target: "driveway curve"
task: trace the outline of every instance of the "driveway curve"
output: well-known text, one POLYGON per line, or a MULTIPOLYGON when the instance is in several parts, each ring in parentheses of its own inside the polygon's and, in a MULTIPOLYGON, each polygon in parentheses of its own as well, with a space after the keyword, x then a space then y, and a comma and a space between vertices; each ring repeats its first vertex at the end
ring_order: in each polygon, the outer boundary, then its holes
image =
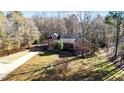
POLYGON ((22 65, 34 56, 38 54, 40 52, 30 52, 28 53, 22 57, 8 64, 0 63, 0 80, 1 80, 6 76, 17 68, 22 65))

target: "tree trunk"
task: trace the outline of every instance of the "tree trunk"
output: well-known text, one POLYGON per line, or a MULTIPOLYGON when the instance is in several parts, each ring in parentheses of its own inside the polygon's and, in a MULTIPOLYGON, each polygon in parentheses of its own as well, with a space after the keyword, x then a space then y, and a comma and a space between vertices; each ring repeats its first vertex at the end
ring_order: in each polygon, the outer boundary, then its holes
POLYGON ((117 22, 117 26, 116 37, 115 48, 115 52, 114 59, 118 58, 117 57, 118 50, 119 38, 120 26, 120 16, 118 14, 117 22))

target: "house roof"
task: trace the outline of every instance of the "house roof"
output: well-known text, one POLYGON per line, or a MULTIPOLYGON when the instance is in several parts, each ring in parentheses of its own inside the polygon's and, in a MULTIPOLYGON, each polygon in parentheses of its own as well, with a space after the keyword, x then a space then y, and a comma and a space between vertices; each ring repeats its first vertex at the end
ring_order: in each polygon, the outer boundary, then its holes
POLYGON ((64 42, 65 43, 73 43, 77 40, 81 41, 84 40, 88 42, 89 41, 85 38, 81 37, 81 36, 76 34, 74 35, 73 35, 64 34, 60 35, 60 41, 64 42))
POLYGON ((60 36, 56 33, 54 33, 50 36, 55 37, 53 36, 57 37, 60 36))
POLYGON ((85 43, 91 43, 85 38, 60 38, 60 42, 61 41, 64 43, 69 43, 82 42, 84 40, 85 43))
POLYGON ((60 42, 61 41, 64 43, 74 43, 76 39, 77 38, 60 38, 60 42))
POLYGON ((76 35, 63 34, 54 33, 50 35, 52 36, 56 36, 57 38, 60 34, 60 41, 62 41, 64 43, 73 43, 77 40, 81 40, 79 41, 83 40, 88 41, 87 39, 80 36, 81 35, 74 34, 76 35), (82 38, 83 38, 83 39, 82 40, 82 38))
POLYGON ((75 39, 79 38, 79 35, 73 35, 63 34, 59 37, 64 38, 73 38, 71 39, 77 38, 75 39))

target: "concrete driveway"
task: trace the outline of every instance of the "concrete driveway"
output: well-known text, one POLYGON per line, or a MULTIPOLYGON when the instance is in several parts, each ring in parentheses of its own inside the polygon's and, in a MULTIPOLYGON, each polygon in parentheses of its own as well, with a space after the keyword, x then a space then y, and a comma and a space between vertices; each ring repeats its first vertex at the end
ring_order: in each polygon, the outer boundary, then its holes
POLYGON ((0 63, 0 80, 2 80, 2 78, 3 78, 13 71, 20 66, 26 62, 34 56, 38 54, 40 52, 30 52, 28 53, 22 57, 14 61, 9 63, 10 64, 0 63))

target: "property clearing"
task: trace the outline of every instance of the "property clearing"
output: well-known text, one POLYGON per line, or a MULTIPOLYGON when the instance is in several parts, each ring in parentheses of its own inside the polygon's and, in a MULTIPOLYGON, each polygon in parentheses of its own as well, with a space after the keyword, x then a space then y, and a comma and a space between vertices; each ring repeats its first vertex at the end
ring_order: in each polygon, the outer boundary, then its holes
POLYGON ((11 73, 6 77, 2 80, 23 80, 21 81, 28 80, 65 80, 102 80, 115 80, 119 79, 122 76, 124 76, 124 72, 122 69, 118 68, 111 62, 107 60, 105 52, 102 50, 101 50, 94 55, 96 56, 89 57, 88 59, 88 57, 84 59, 79 57, 74 56, 72 57, 61 57, 59 56, 61 55, 47 52, 42 53, 35 56, 28 61, 24 64, 11 73), (45 67, 49 65, 50 64, 54 65, 52 66, 54 67, 48 67, 48 68, 44 70, 43 67, 45 67))

